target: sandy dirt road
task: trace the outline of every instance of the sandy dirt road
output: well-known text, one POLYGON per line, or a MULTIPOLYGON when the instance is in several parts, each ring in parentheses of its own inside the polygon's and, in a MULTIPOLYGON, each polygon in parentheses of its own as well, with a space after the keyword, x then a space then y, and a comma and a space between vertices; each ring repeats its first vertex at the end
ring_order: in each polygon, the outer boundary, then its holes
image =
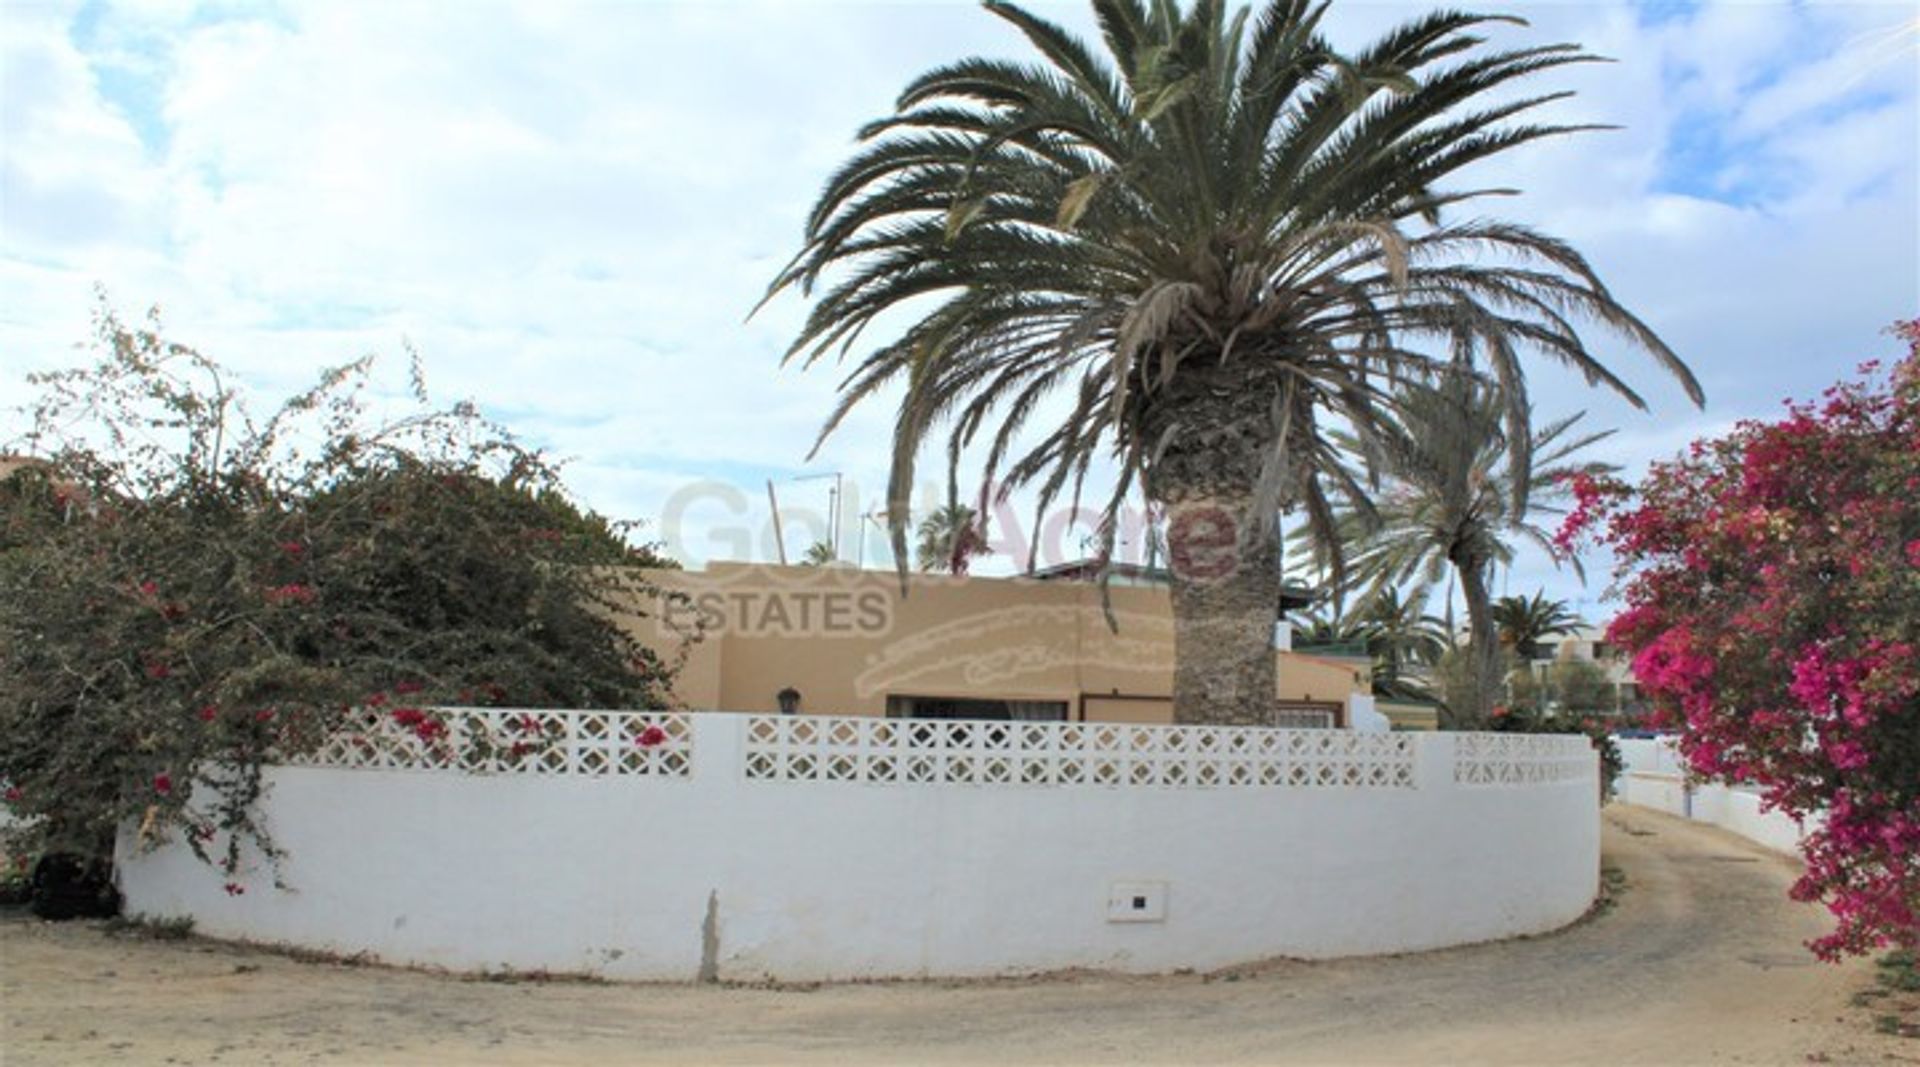
POLYGON ((7 1066, 57 1063, 390 1064, 853 1063, 1473 1063, 1477 1064, 1920 1063, 1920 1042, 1874 1034, 1848 997, 1867 982, 1865 966, 1820 966, 1800 946, 1823 927, 1820 913, 1785 900, 1790 864, 1718 831, 1616 806, 1606 813, 1605 854, 1627 879, 1616 907, 1570 930, 1544 937, 1419 955, 1323 963, 1280 962, 1231 975, 1136 978, 1071 976, 979 983, 900 983, 796 989, 479 982, 406 971, 301 962, 255 949, 200 942, 108 938, 98 925, 0 922, 0 1058, 7 1066))

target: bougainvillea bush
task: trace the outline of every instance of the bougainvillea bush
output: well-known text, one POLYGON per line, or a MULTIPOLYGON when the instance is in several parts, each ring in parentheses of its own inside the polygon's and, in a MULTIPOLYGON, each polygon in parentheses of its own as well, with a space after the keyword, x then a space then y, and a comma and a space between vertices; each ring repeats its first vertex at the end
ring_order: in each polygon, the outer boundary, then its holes
MULTIPOLYGON (((1635 677, 1679 732, 1679 746, 1695 772, 1708 779, 1758 786, 1766 804, 1804 820, 1806 870, 1792 890, 1797 899, 1822 901, 1837 918, 1836 930, 1811 945, 1824 958, 1920 944, 1920 321, 1894 328, 1910 351, 1890 369, 1868 363, 1858 379, 1835 387, 1818 402, 1793 404, 1778 422, 1745 422, 1724 438, 1696 443, 1681 459, 1654 466, 1639 490, 1578 511, 1584 517, 1607 516, 1602 535, 1620 561, 1624 608, 1608 635, 1632 652, 1635 677)), ((1585 506, 1608 494, 1604 485, 1575 487, 1585 506)))
POLYGON ((149 841, 182 832, 200 855, 233 871, 247 845, 276 856, 267 827, 255 817, 263 765, 318 744, 349 715, 375 708, 429 743, 439 737, 436 705, 662 708, 678 652, 637 645, 614 614, 654 610, 661 594, 636 565, 660 565, 649 549, 630 547, 627 531, 569 504, 551 467, 467 407, 431 408, 416 370, 409 399, 376 398, 389 415, 374 417, 369 363, 338 368, 264 418, 252 418, 225 370, 194 351, 162 340, 156 323, 130 329, 103 311, 93 365, 33 379, 40 395, 13 450, 34 457, 0 482, 0 775, 8 808, 40 837, 36 847, 92 857, 109 852, 118 826, 135 825, 149 841))

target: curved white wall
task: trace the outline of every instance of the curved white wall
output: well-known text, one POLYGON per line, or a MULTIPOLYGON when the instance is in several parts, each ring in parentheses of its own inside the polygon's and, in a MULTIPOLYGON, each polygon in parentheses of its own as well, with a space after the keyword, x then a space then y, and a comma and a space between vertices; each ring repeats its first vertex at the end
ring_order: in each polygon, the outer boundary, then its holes
POLYGON ((1615 793, 1623 802, 1714 825, 1744 837, 1764 847, 1791 855, 1800 855, 1802 839, 1822 821, 1816 815, 1805 828, 1791 816, 1779 810, 1763 810, 1759 793, 1753 789, 1690 781, 1673 737, 1653 739, 1618 739, 1623 755, 1623 771, 1615 786, 1615 793))
POLYGON ((621 740, 575 747, 537 774, 303 765, 274 769, 265 813, 286 855, 280 891, 263 868, 243 872, 244 895, 225 894, 222 877, 176 843, 141 853, 123 841, 120 875, 129 913, 193 917, 200 932, 453 968, 583 972, 624 979, 787 979, 1008 974, 1078 966, 1138 972, 1217 967, 1278 955, 1313 958, 1419 950, 1549 930, 1578 918, 1592 901, 1598 878, 1597 762, 1582 739, 1477 735, 1020 725, 1021 737, 951 734, 960 724, 926 724, 910 737, 899 723, 699 714, 676 718, 673 740, 622 771, 578 762, 586 749, 630 755, 621 740), (1109 922, 1115 882, 1128 894, 1165 892, 1163 921, 1109 922))

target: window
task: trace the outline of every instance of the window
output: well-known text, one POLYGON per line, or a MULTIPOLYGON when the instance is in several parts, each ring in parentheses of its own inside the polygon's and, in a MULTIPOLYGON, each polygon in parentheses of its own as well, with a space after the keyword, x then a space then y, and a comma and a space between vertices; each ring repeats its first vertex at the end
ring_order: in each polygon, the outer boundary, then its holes
POLYGON ((1282 703, 1276 707, 1273 723, 1275 727, 1291 729, 1333 729, 1338 725, 1339 705, 1314 703, 1282 703))
POLYGON ((887 699, 886 715, 890 718, 945 720, 1022 721, 1066 721, 1068 705, 1063 701, 1031 701, 890 695, 887 699))

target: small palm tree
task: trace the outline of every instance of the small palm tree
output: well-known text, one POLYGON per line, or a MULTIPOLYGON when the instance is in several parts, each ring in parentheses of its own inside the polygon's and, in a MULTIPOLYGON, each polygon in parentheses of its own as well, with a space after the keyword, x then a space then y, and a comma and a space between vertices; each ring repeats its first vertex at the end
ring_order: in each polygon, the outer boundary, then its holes
MULTIPOLYGON (((1495 567, 1510 562, 1517 542, 1530 542, 1560 558, 1540 517, 1560 514, 1566 483, 1575 473, 1602 474, 1616 470, 1612 465, 1579 459, 1577 455, 1613 432, 1577 433, 1580 415, 1553 421, 1527 434, 1523 449, 1507 433, 1500 389, 1464 366, 1453 365, 1427 381, 1406 381, 1393 393, 1394 424, 1370 442, 1388 479, 1386 490, 1370 508, 1346 508, 1336 518, 1355 583, 1378 592, 1407 585, 1431 588, 1450 571, 1458 578, 1468 615, 1467 661, 1473 683, 1470 700, 1449 702, 1450 724, 1463 727, 1483 726, 1499 693, 1503 669, 1490 585, 1495 567)), ((1579 559, 1569 556, 1565 562, 1584 580, 1579 559)))
POLYGON ((1322 609, 1311 609, 1303 613, 1293 625, 1293 642, 1296 647, 1305 649, 1334 646, 1369 646, 1377 634, 1377 628, 1372 622, 1352 613, 1347 613, 1329 607, 1322 609))
POLYGON ((1303 650, 1339 646, 1364 650, 1371 662, 1372 691, 1381 697, 1427 699, 1430 695, 1427 687, 1408 675, 1411 667, 1435 665, 1449 646, 1440 621, 1425 613, 1426 593, 1421 590, 1404 599, 1397 590, 1385 590, 1369 598, 1353 612, 1343 614, 1333 607, 1305 613, 1294 628, 1294 647, 1303 650))
POLYGON ((814 567, 831 565, 837 562, 837 556, 831 544, 826 541, 816 541, 809 545, 802 558, 801 565, 814 567))
POLYGON ((1576 322, 1599 322, 1650 355, 1700 400, 1695 379, 1653 331, 1620 305, 1576 250, 1542 232, 1453 210, 1502 190, 1453 184, 1470 163, 1582 127, 1523 121, 1531 110, 1567 95, 1513 92, 1523 79, 1595 58, 1570 44, 1492 50, 1482 32, 1506 19, 1440 11, 1398 26, 1359 51, 1342 55, 1320 33, 1328 2, 1267 0, 1256 13, 1218 0, 1092 0, 1105 52, 1019 7, 991 0, 986 8, 1026 35, 1040 62, 965 58, 917 77, 829 181, 807 221, 803 248, 768 293, 794 288, 817 299, 786 357, 808 365, 845 356, 877 318, 904 321, 901 334, 866 351, 847 378, 821 437, 869 397, 898 397, 888 498, 895 557, 905 568, 908 501, 921 448, 944 432, 950 462, 978 447, 985 486, 1034 488, 1039 507, 1079 493, 1095 463, 1116 473, 1105 496, 1103 538, 1116 537, 1118 508, 1137 490, 1166 511, 1176 639, 1175 718, 1185 722, 1269 722, 1276 681, 1270 645, 1281 579, 1276 517, 1298 508, 1328 538, 1336 501, 1365 497, 1324 428, 1328 418, 1369 435, 1384 420, 1384 382, 1435 362, 1415 346, 1433 337, 1472 337, 1502 382, 1511 437, 1525 437, 1524 363, 1531 354, 1562 363, 1640 405, 1640 396, 1591 354, 1576 322), (1064 399, 1065 416, 1037 424, 1047 398, 1064 399))
POLYGON ((1492 606, 1491 613, 1502 647, 1511 650, 1525 662, 1538 658, 1541 640, 1547 637, 1572 634, 1582 622, 1564 600, 1548 600, 1540 589, 1531 598, 1508 596, 1499 598, 1492 606))
POLYGON ((965 505, 950 504, 935 511, 922 520, 917 530, 916 564, 921 571, 943 571, 959 575, 967 574, 972 559, 992 552, 981 529, 976 510, 965 505))
POLYGON ((1436 664, 1452 645, 1443 621, 1426 612, 1429 591, 1420 587, 1404 597, 1398 588, 1387 588, 1380 591, 1361 607, 1359 614, 1373 629, 1374 635, 1370 647, 1374 659, 1373 690, 1379 696, 1427 699, 1430 695, 1428 687, 1408 675, 1413 668, 1429 668, 1436 664))

